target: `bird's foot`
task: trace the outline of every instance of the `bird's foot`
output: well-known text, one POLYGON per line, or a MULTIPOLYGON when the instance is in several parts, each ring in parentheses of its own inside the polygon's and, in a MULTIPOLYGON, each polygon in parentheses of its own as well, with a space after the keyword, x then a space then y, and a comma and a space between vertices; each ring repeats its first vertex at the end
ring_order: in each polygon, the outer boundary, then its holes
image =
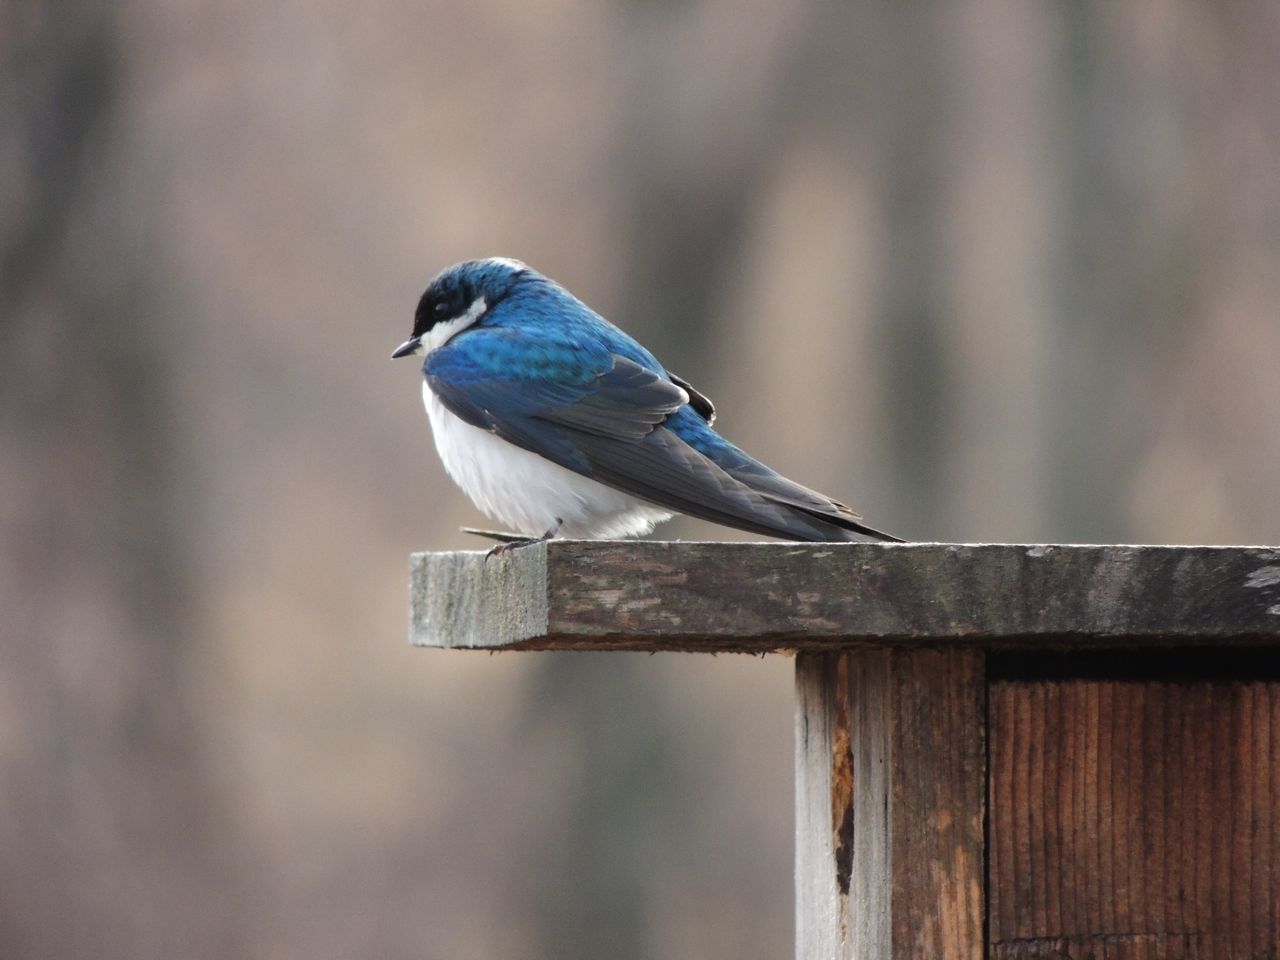
POLYGON ((492 532, 467 529, 468 532, 501 540, 485 554, 485 560, 498 555, 504 555, 519 547, 548 541, 556 536, 563 524, 563 518, 557 518, 555 525, 539 537, 529 537, 511 534, 497 534, 492 532))

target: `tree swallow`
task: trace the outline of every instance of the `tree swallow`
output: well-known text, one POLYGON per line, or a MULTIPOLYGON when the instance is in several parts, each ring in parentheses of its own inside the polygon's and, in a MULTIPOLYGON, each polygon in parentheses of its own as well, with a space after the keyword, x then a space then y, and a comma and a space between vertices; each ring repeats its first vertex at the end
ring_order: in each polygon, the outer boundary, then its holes
POLYGON ((642 535, 677 512, 759 534, 797 541, 847 541, 862 536, 901 543, 897 538, 862 524, 860 516, 840 502, 786 479, 721 437, 712 427, 716 414, 712 403, 686 381, 666 370, 646 349, 556 283, 517 260, 492 258, 462 262, 444 270, 431 281, 416 308, 411 338, 394 350, 392 358, 425 353, 423 397, 439 454, 448 473, 484 514, 531 537, 609 538, 642 535))

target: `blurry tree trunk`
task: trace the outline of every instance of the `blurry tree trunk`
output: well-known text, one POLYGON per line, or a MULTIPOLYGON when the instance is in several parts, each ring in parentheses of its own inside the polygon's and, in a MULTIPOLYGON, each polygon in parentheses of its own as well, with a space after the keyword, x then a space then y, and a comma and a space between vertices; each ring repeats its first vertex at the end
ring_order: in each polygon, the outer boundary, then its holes
POLYGON ((1050 508, 1056 537, 1094 542, 1119 536, 1117 506, 1105 462, 1118 452, 1109 434, 1116 424, 1116 390, 1128 373, 1114 365, 1132 354, 1121 347, 1133 325, 1121 299, 1128 287, 1126 266, 1132 267, 1132 248, 1107 250, 1106 242, 1128 226, 1122 204, 1116 203, 1120 185, 1106 155, 1112 139, 1098 136, 1098 128, 1122 103, 1100 95, 1118 80, 1103 54, 1103 30, 1098 11, 1086 3, 1064 6, 1060 73, 1059 135, 1065 150, 1058 226, 1059 269, 1051 290, 1055 296, 1055 360, 1047 388, 1055 399, 1048 404, 1051 465, 1047 475, 1051 487, 1050 508))
POLYGON ((941 328, 946 316, 944 240, 947 137, 953 123, 950 94, 953 78, 948 71, 949 36, 945 34, 945 4, 891 4, 883 12, 891 49, 910 54, 883 57, 881 82, 895 92, 878 120, 878 132, 884 143, 882 174, 886 201, 885 324, 888 363, 898 372, 897 382, 906 384, 887 405, 897 496, 893 511, 910 516, 916 530, 936 529, 943 519, 946 416, 951 398, 950 365, 941 328))
MULTIPOLYGON (((1212 197, 1215 174, 1197 167, 1196 149, 1227 142, 1216 115, 1199 115, 1186 95, 1189 74, 1207 88, 1221 82, 1210 64, 1189 57, 1179 30, 1192 8, 1174 4, 1153 21, 1134 8, 1079 4, 1061 7, 1061 29, 1056 61, 1061 178, 1055 223, 1056 268, 1050 291, 1054 306, 1051 378, 1046 381, 1050 498, 1050 538, 1103 542, 1130 537, 1134 504, 1147 498, 1140 488, 1130 501, 1115 495, 1129 486, 1178 392, 1168 362, 1180 365, 1195 352, 1186 335, 1206 309, 1206 278, 1215 263, 1214 235, 1221 222, 1220 204, 1212 197)), ((1229 27, 1216 38, 1224 50, 1237 51, 1258 25, 1236 24, 1242 35, 1233 38, 1229 27)), ((1210 50, 1213 20, 1202 20, 1204 51, 1210 50)))
POLYGON ((109 16, 90 3, 11 13, 3 40, 7 96, 3 109, 7 202, 0 220, 0 351, 7 371, 0 384, 0 634, 0 955, 6 958, 234 957, 237 938, 211 828, 218 805, 202 772, 196 739, 183 706, 185 658, 177 612, 183 585, 182 545, 173 537, 166 399, 155 365, 157 329, 147 322, 150 268, 127 202, 100 189, 112 164, 121 73, 117 39, 109 16))
POLYGON ((658 949, 652 925, 654 885, 678 856, 694 803, 679 769, 680 746, 657 704, 654 660, 634 653, 602 658, 591 653, 562 653, 546 657, 532 689, 532 723, 552 726, 573 755, 574 779, 566 787, 565 806, 555 827, 544 838, 536 862, 543 865, 523 899, 533 904, 540 943, 533 955, 573 959, 653 957, 658 949))

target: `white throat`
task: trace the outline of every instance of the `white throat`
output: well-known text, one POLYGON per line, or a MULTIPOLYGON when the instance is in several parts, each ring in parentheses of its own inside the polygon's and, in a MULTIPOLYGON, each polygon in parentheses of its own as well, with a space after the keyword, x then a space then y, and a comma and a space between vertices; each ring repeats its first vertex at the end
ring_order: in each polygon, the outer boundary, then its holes
POLYGON ((463 314, 453 319, 437 324, 421 337, 421 342, 424 353, 430 353, 442 346, 454 337, 480 320, 488 309, 487 299, 480 295, 463 314))

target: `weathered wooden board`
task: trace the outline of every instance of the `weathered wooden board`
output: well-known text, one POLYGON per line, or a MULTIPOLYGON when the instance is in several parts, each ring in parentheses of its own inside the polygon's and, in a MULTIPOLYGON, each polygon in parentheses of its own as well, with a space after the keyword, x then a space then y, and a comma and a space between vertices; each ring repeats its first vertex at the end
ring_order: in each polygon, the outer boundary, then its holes
POLYGON ((1100 960, 1274 958, 1280 954, 1280 684, 1274 681, 1140 682, 1103 679, 997 680, 989 690, 989 935, 992 960, 1093 957, 1100 960))
POLYGON ((484 552, 413 554, 411 640, 422 646, 474 648, 761 651, 903 644, 1124 646, 1280 642, 1280 547, 1047 546, 1042 545, 706 543, 637 541, 550 541, 487 558, 484 552))
POLYGON ((984 842, 986 685, 983 652, 973 650, 863 649, 845 653, 801 654, 797 661, 797 957, 801 960, 898 960, 980 960, 984 955, 984 842))
POLYGON ((845 654, 801 654, 795 662, 797 707, 795 733, 795 791, 796 830, 795 889, 797 960, 841 960, 852 955, 848 902, 852 851, 845 840, 852 831, 852 773, 848 756, 847 708, 841 726, 840 701, 845 694, 837 694, 837 668, 845 654))

